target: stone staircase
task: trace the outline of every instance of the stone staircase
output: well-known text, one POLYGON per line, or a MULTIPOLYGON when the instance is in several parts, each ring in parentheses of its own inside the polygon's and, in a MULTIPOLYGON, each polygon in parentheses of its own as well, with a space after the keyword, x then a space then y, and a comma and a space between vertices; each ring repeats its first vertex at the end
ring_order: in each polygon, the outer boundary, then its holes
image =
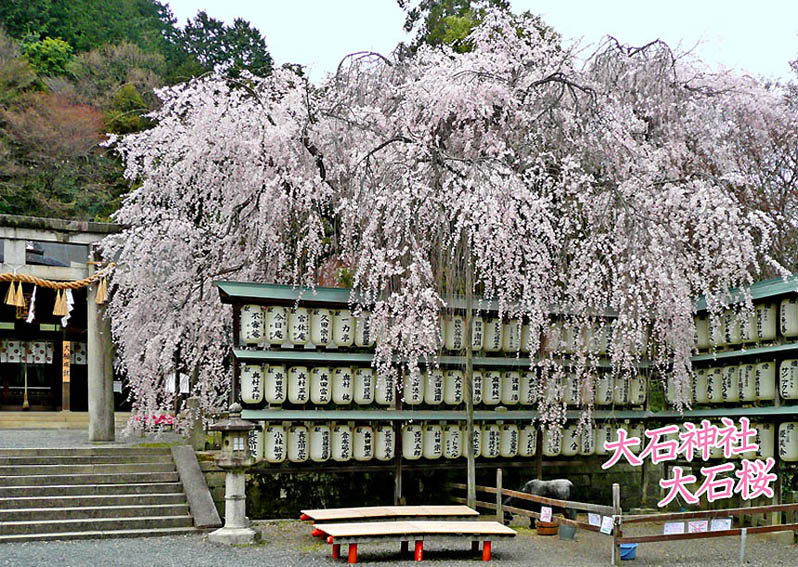
POLYGON ((104 448, 48 449, 0 449, 0 542, 37 541, 43 540, 176 535, 196 532, 185 493, 169 448, 155 448, 109 447, 104 448))

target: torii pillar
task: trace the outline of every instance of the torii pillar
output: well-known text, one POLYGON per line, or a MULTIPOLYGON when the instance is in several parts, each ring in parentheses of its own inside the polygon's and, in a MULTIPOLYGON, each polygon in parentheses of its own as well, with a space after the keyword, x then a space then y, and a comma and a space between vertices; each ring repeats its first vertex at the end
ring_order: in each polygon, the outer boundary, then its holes
MULTIPOLYGON (((113 382, 113 347, 111 335, 110 322, 106 316, 106 305, 97 305, 96 298, 98 282, 87 287, 87 334, 88 378, 88 426, 89 440, 94 442, 115 441, 114 403, 113 382)), ((89 264, 89 273, 95 272, 94 265, 89 264)), ((96 255, 92 252, 89 259, 94 260, 96 255)))

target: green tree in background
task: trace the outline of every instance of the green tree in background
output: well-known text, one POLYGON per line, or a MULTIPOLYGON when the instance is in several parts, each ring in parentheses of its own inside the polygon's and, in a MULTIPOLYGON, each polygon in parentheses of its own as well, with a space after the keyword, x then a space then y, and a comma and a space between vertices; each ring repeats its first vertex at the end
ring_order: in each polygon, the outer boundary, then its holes
POLYGON ((464 40, 481 20, 481 16, 485 9, 490 7, 505 10, 510 10, 509 0, 422 0, 416 3, 409 0, 397 0, 398 5, 407 12, 404 27, 407 32, 417 31, 412 44, 413 49, 424 43, 431 45, 449 44, 458 52, 464 52, 471 49, 464 40))
POLYGON ((132 84, 125 84, 115 94, 111 105, 105 116, 106 131, 118 134, 126 134, 141 131, 151 126, 151 122, 142 115, 147 112, 147 107, 142 97, 132 84))
POLYGON ((232 26, 227 26, 222 22, 208 16, 206 12, 200 11, 194 19, 188 21, 183 32, 181 41, 184 51, 195 58, 207 72, 219 67, 226 68, 230 76, 236 76, 245 69, 259 76, 266 76, 271 72, 273 63, 264 39, 258 30, 242 19, 236 19, 232 26))
POLYGON ((28 60, 41 75, 61 75, 65 73, 73 53, 72 47, 66 42, 58 38, 54 38, 46 37, 45 39, 24 44, 23 49, 24 54, 28 60))

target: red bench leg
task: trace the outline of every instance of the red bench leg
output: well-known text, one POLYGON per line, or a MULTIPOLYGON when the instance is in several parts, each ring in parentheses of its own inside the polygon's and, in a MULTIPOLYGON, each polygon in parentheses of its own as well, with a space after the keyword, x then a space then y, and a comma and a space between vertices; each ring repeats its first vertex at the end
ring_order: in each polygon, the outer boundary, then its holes
POLYGON ((351 566, 357 563, 357 544, 349 544, 348 555, 348 562, 351 566))
POLYGON ((332 558, 335 559, 339 559, 340 557, 340 544, 333 544, 332 547, 332 558))
POLYGON ((405 555, 408 553, 409 549, 409 542, 407 541, 402 541, 401 544, 401 554, 405 555))
POLYGON ((415 543, 415 562, 419 562, 423 560, 423 541, 418 539, 415 543))
POLYGON ((472 553, 478 553, 479 551, 479 541, 475 540, 473 542, 472 540, 471 549, 472 553))
POLYGON ((490 561, 491 557, 491 542, 489 541, 484 541, 483 546, 483 561, 490 561))

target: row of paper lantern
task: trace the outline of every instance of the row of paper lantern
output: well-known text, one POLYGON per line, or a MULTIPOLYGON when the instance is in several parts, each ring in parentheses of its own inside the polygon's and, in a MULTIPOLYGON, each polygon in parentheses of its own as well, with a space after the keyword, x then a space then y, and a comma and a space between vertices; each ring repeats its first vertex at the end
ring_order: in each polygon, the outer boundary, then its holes
MULTIPOLYGON (((269 422, 250 434, 250 447, 254 457, 271 463, 292 462, 303 462, 391 460, 395 455, 396 439, 393 426, 385 424, 354 424, 347 422, 317 423, 308 426, 302 423, 269 422)), ((407 460, 457 459, 464 456, 465 425, 458 423, 412 423, 401 427, 402 457, 407 460)), ((483 458, 523 458, 536 456, 537 430, 533 424, 497 423, 474 423, 473 450, 475 456, 483 458)), ((546 457, 570 456, 609 455, 604 443, 616 440, 619 426, 607 423, 591 428, 569 425, 561 429, 543 430, 542 453, 546 457)), ((756 432, 755 441, 760 449, 741 455, 748 459, 773 457, 776 445, 776 426, 771 423, 755 423, 750 425, 756 432)), ((778 426, 778 451, 781 459, 788 462, 798 462, 798 422, 785 422, 778 426)), ((646 442, 643 424, 624 425, 629 437, 641 437, 642 444, 631 450, 638 454, 646 442)), ((716 447, 711 450, 710 458, 719 459, 724 457, 722 448, 716 447)))
MULTIPOLYGON (((738 364, 696 369, 694 377, 690 381, 690 395, 692 403, 703 404, 765 401, 776 400, 777 393, 783 400, 798 399, 798 359, 786 359, 779 362, 771 361, 738 364)), ((673 383, 669 381, 666 393, 667 400, 672 403, 675 399, 676 389, 673 383)))
MULTIPOLYGON (((350 310, 313 309, 300 307, 294 308, 248 304, 242 306, 240 313, 239 331, 240 341, 245 345, 278 346, 311 346, 328 348, 373 347, 375 341, 369 313, 364 311, 360 317, 355 318, 350 310)), ((472 318, 472 350, 490 352, 529 353, 531 326, 516 319, 504 321, 498 318, 484 318, 477 316, 472 318)), ((574 352, 580 347, 586 345, 599 354, 606 353, 610 344, 611 328, 609 324, 596 324, 591 330, 581 333, 556 320, 544 339, 544 349, 548 351, 574 352)), ((465 345, 465 318, 459 314, 441 318, 440 329, 443 349, 459 352, 465 345)))
MULTIPOLYGON (((394 400, 394 377, 377 374, 371 367, 318 367, 253 364, 242 364, 240 372, 241 402, 252 405, 264 402, 278 406, 284 403, 325 405, 331 402, 338 405, 358 404, 390 405, 394 400)), ((546 395, 560 396, 567 405, 577 405, 591 401, 598 405, 643 405, 646 399, 647 383, 645 376, 614 378, 609 374, 601 373, 595 378, 595 389, 588 388, 586 381, 578 381, 576 374, 567 374, 560 392, 553 391, 546 395)), ((473 371, 473 403, 489 406, 504 405, 531 405, 537 403, 539 379, 536 372, 515 370, 505 371, 483 369, 473 371)), ((434 369, 414 375, 406 373, 402 387, 404 404, 409 405, 457 405, 463 402, 464 375, 462 371, 434 369)))
POLYGON ((748 343, 767 342, 776 340, 779 335, 785 338, 792 339, 798 337, 798 298, 788 298, 779 303, 767 303, 755 305, 753 312, 746 320, 740 321, 735 311, 731 309, 725 310, 720 316, 716 324, 711 325, 708 315, 703 315, 695 317, 695 345, 698 350, 706 350, 712 347, 741 345, 748 343))

